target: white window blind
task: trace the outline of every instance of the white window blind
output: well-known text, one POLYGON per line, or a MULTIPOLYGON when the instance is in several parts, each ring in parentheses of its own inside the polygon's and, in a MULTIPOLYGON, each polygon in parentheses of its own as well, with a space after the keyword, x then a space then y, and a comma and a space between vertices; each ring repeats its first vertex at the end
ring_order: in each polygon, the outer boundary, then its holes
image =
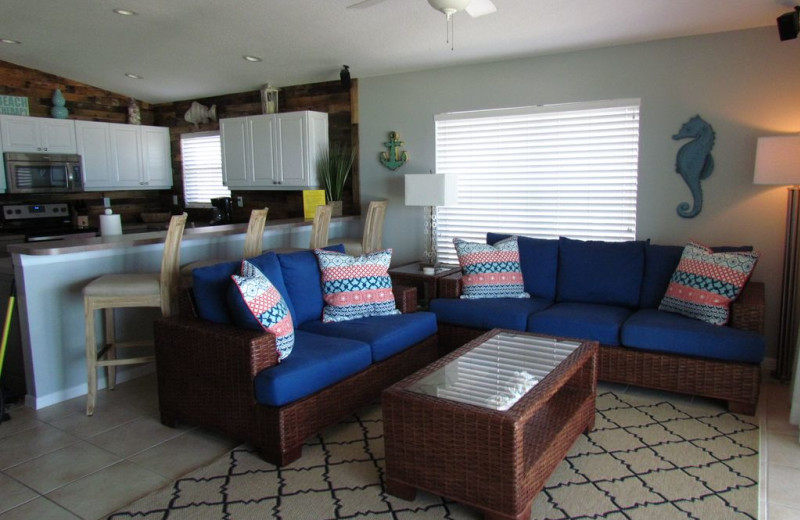
POLYGON ((222 173, 220 136, 218 132, 204 132, 200 133, 182 134, 181 143, 183 170, 184 198, 186 205, 197 204, 210 204, 210 198, 230 197, 230 190, 222 184, 222 173))
POLYGON ((568 237, 572 238, 617 241, 635 239, 636 226, 639 128, 639 99, 441 114, 435 117, 437 173, 458 175, 458 205, 437 208, 436 250, 439 262, 458 264, 452 241, 454 237, 483 242, 488 231, 544 238, 568 237))

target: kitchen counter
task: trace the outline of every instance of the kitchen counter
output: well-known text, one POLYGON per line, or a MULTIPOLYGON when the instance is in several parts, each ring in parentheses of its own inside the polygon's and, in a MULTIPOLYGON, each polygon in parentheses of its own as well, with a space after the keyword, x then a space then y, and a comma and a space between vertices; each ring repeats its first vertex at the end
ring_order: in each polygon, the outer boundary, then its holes
MULTIPOLYGON (((14 244, 8 245, 18 292, 18 304, 26 381, 26 406, 40 408, 87 394, 84 317, 82 288, 99 275, 118 273, 159 272, 166 231, 155 231, 114 236, 14 244)), ((186 228, 180 250, 181 264, 208 259, 233 260, 241 257, 247 223, 186 228)), ((311 219, 269 220, 265 226, 263 249, 309 247, 311 219)), ((117 309, 116 331, 119 338, 152 339, 152 321, 160 315, 158 308, 117 309)), ((360 217, 347 216, 331 219, 330 236, 356 236, 360 231, 360 217)), ((118 367, 118 381, 122 382, 154 370, 153 365, 118 367)), ((103 319, 97 319, 96 337, 103 337, 103 319)), ((100 371, 100 388, 105 387, 105 373, 100 371)))

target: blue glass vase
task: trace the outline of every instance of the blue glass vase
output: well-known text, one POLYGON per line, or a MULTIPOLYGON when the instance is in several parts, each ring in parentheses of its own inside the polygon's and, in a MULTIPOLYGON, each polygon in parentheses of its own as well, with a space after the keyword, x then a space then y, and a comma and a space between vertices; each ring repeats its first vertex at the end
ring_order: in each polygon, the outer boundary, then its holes
POLYGON ((65 99, 59 88, 54 93, 52 98, 53 106, 51 109, 51 113, 52 117, 60 119, 66 119, 69 113, 68 109, 65 106, 65 99))

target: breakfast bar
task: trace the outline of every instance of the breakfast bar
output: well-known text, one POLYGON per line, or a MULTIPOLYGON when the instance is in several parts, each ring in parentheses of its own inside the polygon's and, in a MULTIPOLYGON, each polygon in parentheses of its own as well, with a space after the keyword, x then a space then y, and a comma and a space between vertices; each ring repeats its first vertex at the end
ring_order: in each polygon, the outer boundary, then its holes
MULTIPOLYGON (((9 245, 16 284, 26 382, 26 405, 37 409, 85 394, 87 390, 85 353, 84 312, 82 288, 99 275, 114 273, 159 272, 165 231, 122 235, 9 245)), ((181 264, 210 258, 229 259, 240 258, 247 224, 227 224, 202 227, 186 227, 181 245, 181 264)), ((263 248, 268 249, 309 246, 311 221, 302 219, 267 221, 264 233, 263 248)), ((117 332, 120 337, 143 338, 144 334, 152 335, 151 321, 159 315, 158 309, 125 309, 119 311, 117 332)), ((330 236, 345 236, 358 231, 358 217, 342 217, 331 220, 330 236)), ((118 381, 124 381, 152 371, 152 364, 134 368, 128 366, 118 372, 118 381)), ((105 386, 105 374, 100 374, 100 388, 105 386)))

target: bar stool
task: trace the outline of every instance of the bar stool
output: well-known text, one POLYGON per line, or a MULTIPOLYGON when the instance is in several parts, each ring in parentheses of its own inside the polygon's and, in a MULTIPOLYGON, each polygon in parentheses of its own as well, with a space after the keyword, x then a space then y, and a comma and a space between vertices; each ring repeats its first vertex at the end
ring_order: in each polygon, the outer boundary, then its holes
POLYGON ((310 243, 310 249, 322 248, 328 245, 328 235, 332 211, 332 207, 327 205, 321 205, 316 208, 314 219, 312 223, 310 243))
POLYGON ((368 207, 362 236, 355 238, 351 237, 335 238, 330 239, 330 243, 344 243, 346 254, 353 256, 370 253, 381 249, 383 225, 388 204, 387 200, 381 201, 371 201, 368 207))
MULTIPOLYGON (((243 254, 242 258, 249 258, 257 256, 262 253, 263 235, 268 212, 268 208, 252 210, 249 219, 244 242, 243 254)), ((191 274, 193 269, 212 265, 226 261, 225 259, 212 258, 188 263, 180 268, 181 284, 185 286, 191 285, 191 274)))
POLYGON ((88 284, 83 289, 85 313, 86 355, 88 378, 87 415, 92 416, 95 407, 97 388, 97 367, 107 367, 108 389, 114 389, 116 379, 116 366, 149 362, 155 360, 153 355, 117 359, 116 348, 147 346, 153 343, 146 341, 116 341, 115 334, 114 309, 130 307, 160 307, 163 316, 170 316, 176 305, 176 298, 180 250, 180 245, 187 218, 187 213, 171 217, 164 245, 160 273, 109 274, 101 276, 88 284), (95 310, 104 310, 105 326, 105 340, 103 348, 98 352, 95 336, 95 310))

